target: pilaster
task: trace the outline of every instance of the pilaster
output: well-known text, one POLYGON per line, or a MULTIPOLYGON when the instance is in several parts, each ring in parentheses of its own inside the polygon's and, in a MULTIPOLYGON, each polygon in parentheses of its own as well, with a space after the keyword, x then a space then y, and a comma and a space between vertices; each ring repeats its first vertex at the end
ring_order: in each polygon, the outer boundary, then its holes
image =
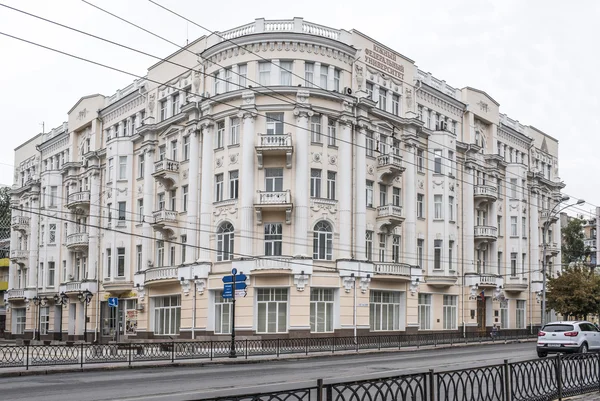
POLYGON ((209 249, 210 239, 210 233, 212 229, 211 218, 213 199, 213 160, 214 156, 213 143, 214 123, 210 120, 206 120, 201 123, 202 137, 202 157, 201 180, 201 186, 202 190, 200 196, 200 226, 199 241, 201 248, 199 254, 199 262, 211 262, 211 254, 209 249))
POLYGON ((367 124, 359 122, 359 127, 356 140, 357 145, 355 150, 356 154, 356 188, 355 201, 356 205, 355 214, 355 258, 359 260, 366 260, 366 255, 365 251, 366 217, 366 150, 367 124))
POLYGON ((195 126, 188 128, 188 132, 190 139, 189 172, 187 214, 187 224, 186 228, 187 242, 190 246, 186 246, 186 255, 184 263, 189 264, 195 262, 197 253, 196 248, 198 244, 198 194, 199 189, 198 186, 199 156, 199 130, 195 126))
MULTIPOLYGON (((351 243, 352 229, 352 166, 346 166, 338 171, 339 177, 339 211, 340 215, 339 224, 339 259, 350 259, 352 255, 351 243)), ((352 161, 352 122, 348 120, 340 120, 340 128, 339 155, 340 160, 352 161)))
POLYGON ((294 256, 299 257, 308 257, 307 235, 308 231, 309 205, 309 155, 309 142, 310 138, 309 123, 309 119, 313 114, 307 100, 310 93, 303 91, 299 91, 297 97, 298 103, 294 113, 296 117, 295 150, 295 183, 294 206, 295 211, 294 218, 294 256))
POLYGON ((255 128, 254 126, 256 114, 255 110, 244 110, 237 115, 243 120, 242 141, 242 168, 240 173, 241 179, 240 197, 241 241, 240 253, 243 255, 253 255, 254 221, 255 168, 254 164, 255 156, 255 128))

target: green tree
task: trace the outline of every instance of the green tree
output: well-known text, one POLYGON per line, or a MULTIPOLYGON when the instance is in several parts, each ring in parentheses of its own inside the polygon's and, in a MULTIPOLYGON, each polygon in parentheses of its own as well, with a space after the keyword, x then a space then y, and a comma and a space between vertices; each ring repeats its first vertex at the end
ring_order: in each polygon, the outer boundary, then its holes
POLYGON ((589 252, 589 249, 586 249, 584 242, 584 236, 582 220, 578 219, 573 219, 567 223, 566 227, 562 228, 562 247, 561 245, 562 262, 563 266, 567 266, 572 262, 582 261, 589 252))
POLYGON ((563 268, 562 273, 558 276, 553 278, 549 278, 547 292, 547 310, 552 309, 566 317, 570 316, 579 319, 585 319, 588 314, 596 314, 600 309, 600 276, 583 264, 579 263, 571 266, 563 268))
POLYGON ((9 192, 11 188, 7 187, 1 187, 0 190, 0 240, 10 238, 10 230, 11 216, 10 201, 11 197, 9 192))

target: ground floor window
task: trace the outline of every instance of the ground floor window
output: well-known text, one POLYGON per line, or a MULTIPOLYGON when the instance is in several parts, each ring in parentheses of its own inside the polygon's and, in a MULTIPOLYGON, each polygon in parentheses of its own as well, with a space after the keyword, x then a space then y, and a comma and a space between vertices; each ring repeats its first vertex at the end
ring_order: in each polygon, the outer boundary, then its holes
POLYGON ((376 291, 372 290, 370 293, 370 329, 373 331, 378 331, 399 330, 400 324, 400 292, 382 291, 376 291))
POLYGON ((26 308, 12 308, 13 324, 13 334, 24 334, 25 330, 26 322, 26 308))
POLYGON ((505 300, 500 302, 500 327, 503 329, 508 329, 508 300, 505 300))
POLYGON ((257 332, 262 333, 282 333, 287 331, 288 296, 288 288, 257 288, 257 310, 258 308, 257 332))
POLYGON ((431 322, 432 318, 431 311, 431 294, 418 294, 418 310, 419 330, 431 330, 431 322))
POLYGON ((457 330, 457 313, 458 297, 453 295, 443 295, 443 330, 457 330))
POLYGON ((310 320, 311 332, 333 332, 334 289, 316 288, 311 289, 310 310, 310 320))
POLYGON ((517 329, 521 329, 525 328, 525 323, 526 301, 524 300, 517 300, 516 311, 516 327, 517 329))
POLYGON ((215 296, 215 328, 214 330, 215 334, 227 334, 231 333, 231 311, 232 303, 230 299, 223 298, 220 294, 216 293, 215 296))
POLYGON ((40 312, 40 335, 47 335, 49 330, 49 307, 45 306, 46 307, 40 307, 39 314, 40 312))
POLYGON ((180 295, 172 295, 174 296, 156 297, 153 298, 154 308, 154 333, 157 335, 175 335, 179 334, 181 315, 181 299, 180 295))

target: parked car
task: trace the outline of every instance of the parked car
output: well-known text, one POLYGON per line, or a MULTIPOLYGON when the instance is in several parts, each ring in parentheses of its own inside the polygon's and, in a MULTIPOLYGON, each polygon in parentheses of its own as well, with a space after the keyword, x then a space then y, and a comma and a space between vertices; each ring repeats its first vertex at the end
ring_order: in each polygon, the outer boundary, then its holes
POLYGON ((595 325, 587 321, 560 321, 548 323, 538 332, 537 351, 538 357, 545 357, 550 353, 586 353, 589 351, 596 351, 600 350, 600 332, 595 325))

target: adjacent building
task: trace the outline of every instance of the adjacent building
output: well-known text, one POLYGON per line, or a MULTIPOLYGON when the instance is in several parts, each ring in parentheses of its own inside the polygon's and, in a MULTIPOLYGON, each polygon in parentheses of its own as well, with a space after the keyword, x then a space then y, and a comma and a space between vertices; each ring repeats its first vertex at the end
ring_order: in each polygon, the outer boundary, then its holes
MULTIPOLYGON (((50 132, 36 136, 16 149, 9 287, 9 332, 12 337, 59 339, 117 340, 173 337, 185 339, 228 335, 231 330, 231 301, 222 297, 222 278, 234 269, 249 276, 247 294, 236 301, 236 330, 239 335, 292 337, 438 331, 478 331, 485 335, 494 324, 504 329, 528 329, 540 323, 541 257, 541 222, 553 207, 564 185, 558 175, 558 141, 549 135, 501 114, 498 102, 480 88, 456 88, 416 67, 414 61, 360 32, 333 29, 299 19, 270 21, 259 19, 247 25, 198 39, 150 68, 145 76, 111 96, 83 96, 68 113, 68 121, 50 132), (84 297, 88 291, 93 295, 88 305, 84 297)), ((560 256, 560 225, 548 230, 548 264, 560 256)))

